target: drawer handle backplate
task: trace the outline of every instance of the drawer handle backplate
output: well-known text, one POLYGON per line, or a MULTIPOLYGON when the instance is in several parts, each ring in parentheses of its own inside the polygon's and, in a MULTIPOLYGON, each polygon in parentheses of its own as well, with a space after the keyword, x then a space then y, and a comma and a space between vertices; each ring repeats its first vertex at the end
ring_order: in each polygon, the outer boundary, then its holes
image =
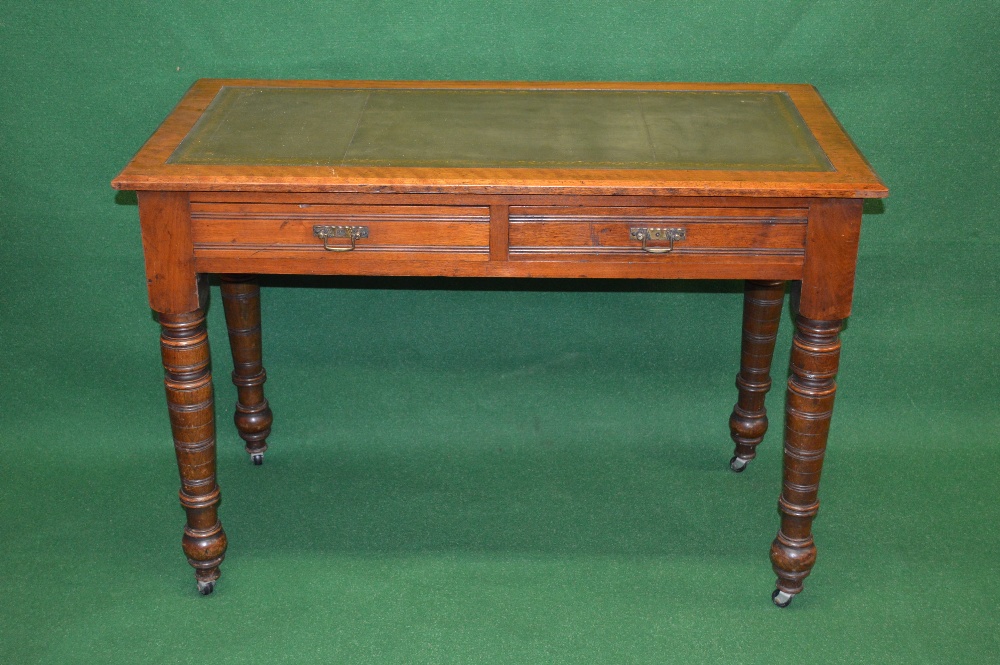
POLYGON ((659 254, 670 253, 674 248, 674 241, 686 240, 686 230, 683 228, 659 228, 631 227, 629 233, 631 239, 641 241, 643 250, 650 253, 659 254), (647 240, 669 240, 669 246, 665 247, 647 247, 647 240))
POLYGON ((317 237, 323 240, 324 249, 328 251, 339 252, 344 252, 354 250, 357 238, 369 238, 369 230, 367 226, 341 226, 317 225, 313 227, 313 234, 317 237), (345 246, 329 245, 329 238, 350 238, 350 246, 345 246))

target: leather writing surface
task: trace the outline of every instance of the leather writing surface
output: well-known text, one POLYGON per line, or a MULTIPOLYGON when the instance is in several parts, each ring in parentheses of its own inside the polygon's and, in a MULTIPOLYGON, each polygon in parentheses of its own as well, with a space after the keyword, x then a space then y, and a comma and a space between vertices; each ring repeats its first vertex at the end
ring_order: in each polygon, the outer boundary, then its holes
POLYGON ((566 168, 761 170, 766 171, 829 171, 833 168, 786 93, 769 92, 558 90, 372 89, 253 87, 225 86, 169 159, 167 163, 233 165, 566 168))

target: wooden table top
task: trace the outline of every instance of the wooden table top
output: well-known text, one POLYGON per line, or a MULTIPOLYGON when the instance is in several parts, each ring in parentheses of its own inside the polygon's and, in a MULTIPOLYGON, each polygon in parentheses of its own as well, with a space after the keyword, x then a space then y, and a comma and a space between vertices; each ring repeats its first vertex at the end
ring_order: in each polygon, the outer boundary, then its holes
POLYGON ((205 79, 198 81, 113 184, 118 189, 278 191, 356 191, 532 193, 608 193, 700 195, 883 197, 887 192, 812 86, 747 84, 503 83, 344 81, 268 81, 205 79))

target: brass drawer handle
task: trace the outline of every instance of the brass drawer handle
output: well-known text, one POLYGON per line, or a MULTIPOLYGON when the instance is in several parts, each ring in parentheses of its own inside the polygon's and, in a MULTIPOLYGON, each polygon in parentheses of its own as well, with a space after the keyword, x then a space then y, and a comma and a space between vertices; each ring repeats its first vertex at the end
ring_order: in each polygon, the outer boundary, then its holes
POLYGON ((355 250, 357 238, 369 238, 369 230, 367 226, 339 226, 317 225, 313 227, 313 234, 317 237, 323 240, 323 246, 325 250, 335 252, 343 252, 355 250), (350 238, 350 246, 338 246, 329 244, 329 238, 344 238, 342 237, 350 238))
POLYGON ((686 230, 683 228, 656 228, 634 227, 629 230, 630 239, 638 240, 642 243, 641 248, 647 252, 657 254, 663 254, 672 252, 674 248, 674 241, 686 240, 686 230), (647 247, 647 240, 669 240, 669 246, 665 247, 647 247))

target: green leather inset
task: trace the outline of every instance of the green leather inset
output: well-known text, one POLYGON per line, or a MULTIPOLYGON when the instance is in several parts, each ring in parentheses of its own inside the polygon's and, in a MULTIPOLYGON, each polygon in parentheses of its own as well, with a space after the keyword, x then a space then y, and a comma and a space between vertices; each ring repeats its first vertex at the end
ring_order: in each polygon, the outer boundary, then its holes
POLYGON ((380 90, 225 87, 167 162, 179 164, 447 167, 501 167, 830 171, 834 169, 786 94, 767 92, 384 89, 380 90))
POLYGON ((166 163, 232 165, 336 165, 340 163, 351 140, 368 95, 368 91, 294 88, 223 87, 205 112, 166 163))

